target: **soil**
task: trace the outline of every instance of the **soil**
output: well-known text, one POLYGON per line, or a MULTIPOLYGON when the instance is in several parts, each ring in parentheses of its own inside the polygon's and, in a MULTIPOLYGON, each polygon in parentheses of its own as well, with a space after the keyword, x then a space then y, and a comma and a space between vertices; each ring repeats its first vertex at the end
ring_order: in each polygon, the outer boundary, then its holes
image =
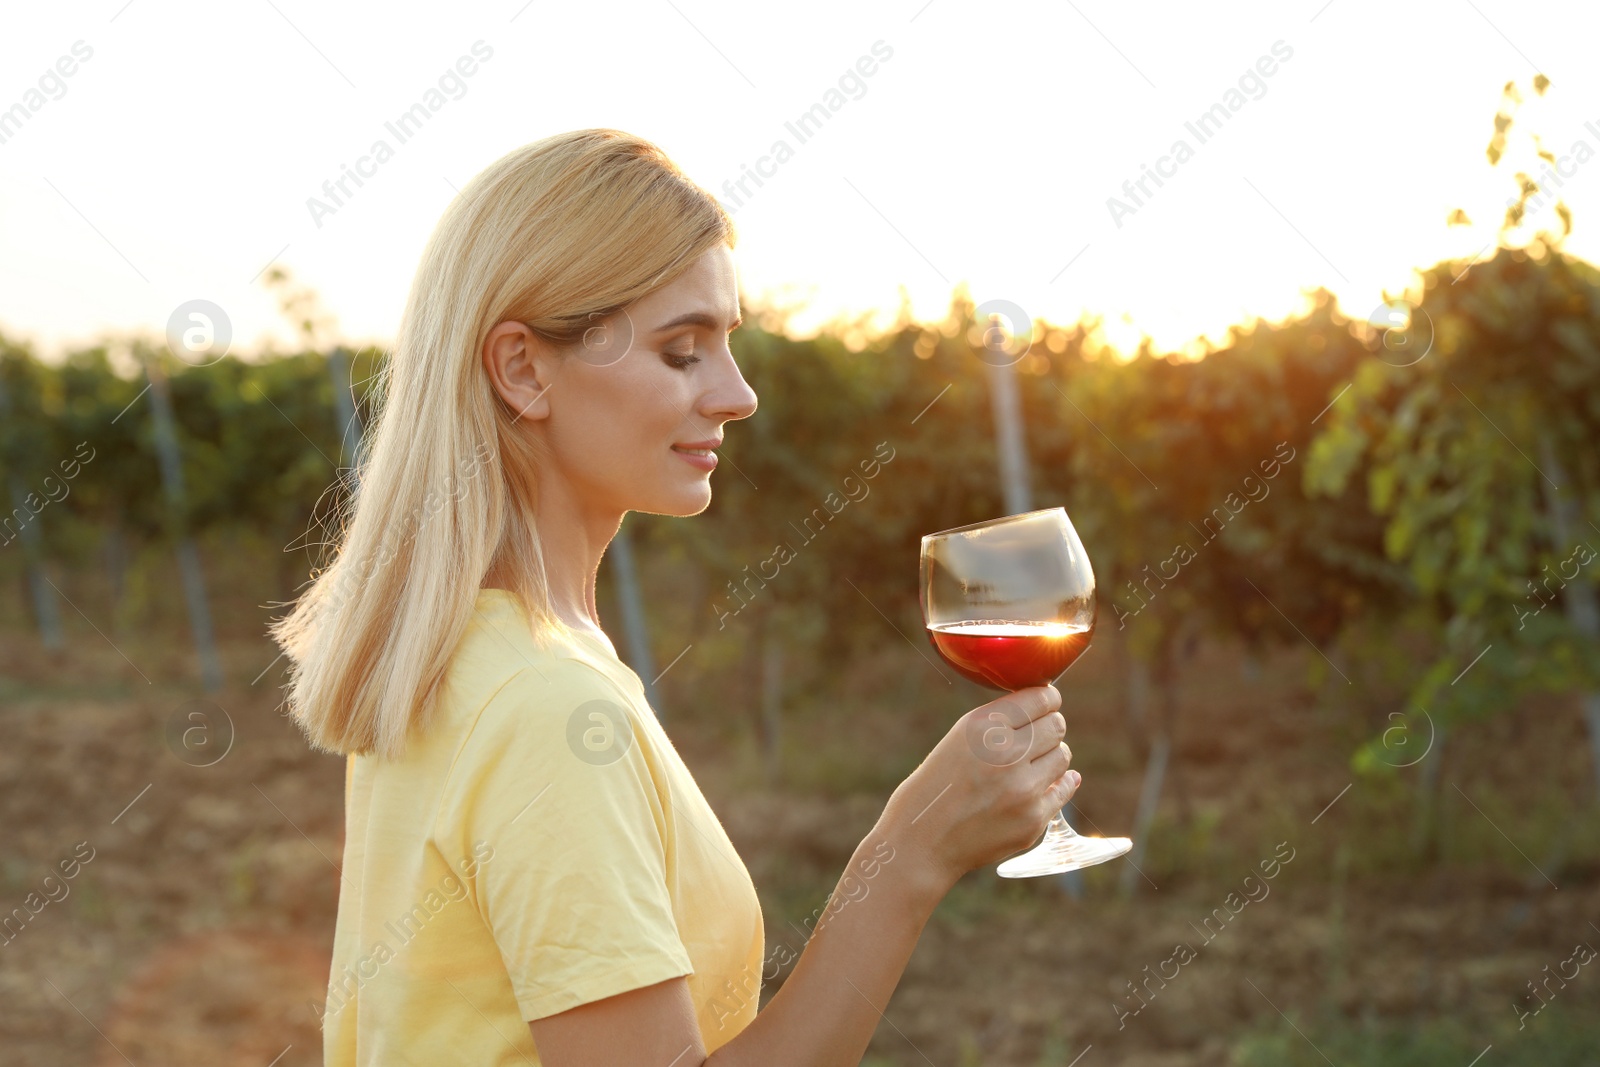
MULTIPOLYGON (((1410 835, 1421 776, 1416 768, 1378 777, 1356 774, 1348 756, 1366 729, 1360 715, 1306 686, 1307 650, 1284 650, 1248 681, 1238 652, 1208 647, 1184 671, 1176 746, 1156 827, 1130 896, 1118 885, 1124 860, 1085 873, 1085 897, 1073 900, 1055 878, 1006 883, 989 870, 970 873, 931 921, 870 1049, 867 1063, 1039 1065, 1096 1064, 1226 1064, 1241 1035, 1322 1020, 1510 1022, 1526 988, 1586 939, 1600 945, 1600 877, 1588 746, 1573 702, 1553 697, 1452 737, 1436 779, 1439 829, 1432 845, 1413 849, 1410 835), (1267 881, 1260 865, 1292 852, 1267 881)), ((222 644, 229 685, 207 708, 185 679, 196 674, 184 632, 99 635, 83 626, 65 653, 47 654, 30 634, 13 629, 0 643, 0 780, 5 781, 0 909, 24 908, 27 923, 0 936, 0 1060, 10 1064, 202 1063, 216 1067, 305 1067, 322 1062, 313 1002, 326 986, 341 858, 343 761, 312 752, 279 708, 282 667, 264 638, 232 637, 222 644), (69 879, 45 882, 81 846, 92 854, 69 879)), ((845 682, 887 711, 874 715, 847 708, 788 724, 780 783, 764 773, 744 717, 705 711, 737 702, 688 699, 704 678, 684 669, 662 695, 667 707, 700 707, 664 721, 755 876, 768 917, 768 945, 798 941, 792 924, 818 907, 893 786, 962 709, 988 699, 976 688, 895 699, 920 659, 888 647, 845 682)), ((1070 677, 1069 740, 1084 778, 1080 829, 1127 833, 1137 808, 1145 753, 1122 713, 1116 656, 1087 656, 1070 677)), ((1584 974, 1560 994, 1592 1020, 1600 1003, 1600 977, 1584 974)))

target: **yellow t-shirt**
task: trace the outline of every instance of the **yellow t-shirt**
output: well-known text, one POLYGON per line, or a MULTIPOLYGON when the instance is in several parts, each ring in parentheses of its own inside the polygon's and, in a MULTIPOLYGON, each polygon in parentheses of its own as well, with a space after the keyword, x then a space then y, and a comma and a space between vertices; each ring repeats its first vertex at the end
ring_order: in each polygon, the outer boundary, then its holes
POLYGON ((758 898, 746 868, 645 699, 642 685, 603 636, 582 633, 571 643, 537 649, 510 592, 481 590, 474 619, 454 654, 434 723, 395 763, 353 754, 347 763, 345 847, 329 992, 322 1019, 327 1067, 539 1064, 526 1022, 685 974, 707 1052, 725 1044, 756 1016, 765 937, 758 898))

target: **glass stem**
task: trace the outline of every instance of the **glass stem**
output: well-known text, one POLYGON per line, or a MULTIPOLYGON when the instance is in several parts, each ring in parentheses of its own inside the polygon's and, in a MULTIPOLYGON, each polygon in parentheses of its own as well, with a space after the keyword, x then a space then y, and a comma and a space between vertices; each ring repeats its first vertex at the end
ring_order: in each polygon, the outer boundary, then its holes
POLYGON ((1046 831, 1046 839, 1073 837, 1078 836, 1066 819, 1063 811, 1057 811, 1048 824, 1046 831))

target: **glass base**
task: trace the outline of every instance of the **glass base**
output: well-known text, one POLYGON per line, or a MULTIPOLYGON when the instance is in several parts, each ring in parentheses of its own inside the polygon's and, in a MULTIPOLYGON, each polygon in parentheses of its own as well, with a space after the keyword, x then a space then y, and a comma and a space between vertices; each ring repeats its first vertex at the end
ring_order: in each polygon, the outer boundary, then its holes
POLYGON ((1104 838, 1077 835, 1059 812, 1051 819, 1042 842, 1030 851, 1007 859, 998 866, 997 873, 1006 878, 1034 877, 1061 873, 1101 863, 1125 854, 1132 849, 1132 840, 1126 837, 1104 838))

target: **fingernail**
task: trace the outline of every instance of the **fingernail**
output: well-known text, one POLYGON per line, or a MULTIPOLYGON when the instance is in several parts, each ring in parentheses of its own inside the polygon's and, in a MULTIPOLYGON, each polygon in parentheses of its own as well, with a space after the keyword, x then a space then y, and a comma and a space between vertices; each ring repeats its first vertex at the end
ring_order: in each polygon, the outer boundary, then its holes
POLYGON ((1070 777, 1073 788, 1076 789, 1081 783, 1081 774, 1075 770, 1070 770, 1068 773, 1070 777))

